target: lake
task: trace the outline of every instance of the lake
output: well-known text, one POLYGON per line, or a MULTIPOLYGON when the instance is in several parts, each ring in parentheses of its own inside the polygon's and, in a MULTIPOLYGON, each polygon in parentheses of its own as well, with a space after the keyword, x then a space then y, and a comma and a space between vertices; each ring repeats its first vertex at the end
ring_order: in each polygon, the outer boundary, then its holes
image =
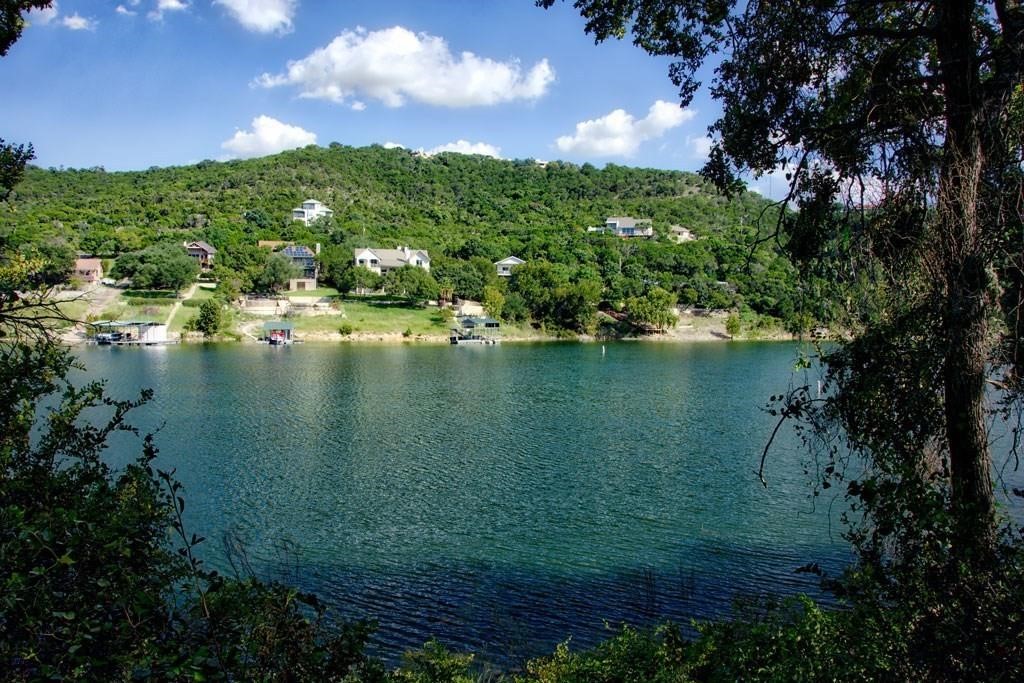
MULTIPOLYGON (((578 646, 606 636, 605 623, 651 624, 667 617, 678 621, 727 615, 735 598, 805 592, 820 596, 817 577, 794 570, 813 561, 835 575, 850 558, 838 521, 842 500, 811 496, 804 468, 808 457, 790 431, 784 428, 769 458, 767 490, 755 474, 774 419, 762 410, 769 396, 809 380, 792 369, 802 347, 792 343, 606 344, 566 343, 488 347, 313 345, 192 345, 164 348, 84 348, 77 351, 91 376, 107 378, 109 393, 123 399, 151 386, 156 398, 135 413, 134 424, 157 432, 158 468, 175 468, 186 489, 188 531, 208 537, 201 552, 208 565, 230 573, 225 538, 241 545, 255 574, 280 579, 318 593, 339 616, 376 618, 375 650, 390 660, 432 636, 506 666, 546 652, 570 635, 578 646)), ((139 452, 139 440, 124 436, 112 443, 110 461, 123 464, 139 452)))

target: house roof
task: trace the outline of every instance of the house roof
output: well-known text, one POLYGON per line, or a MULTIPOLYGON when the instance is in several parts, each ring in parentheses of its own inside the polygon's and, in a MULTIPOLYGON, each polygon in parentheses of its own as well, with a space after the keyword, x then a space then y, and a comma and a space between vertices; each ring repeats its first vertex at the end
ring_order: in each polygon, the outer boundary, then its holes
POLYGON ((429 261, 429 256, 427 252, 423 250, 384 249, 366 248, 353 250, 356 257, 362 252, 368 251, 377 257, 380 266, 388 268, 394 268, 412 264, 410 258, 417 256, 424 260, 429 261))
POLYGON ((618 216, 614 217, 608 217, 606 220, 606 224, 611 223, 615 223, 621 228, 626 228, 637 227, 638 224, 648 225, 652 222, 651 219, 636 219, 632 217, 624 216, 618 216))
POLYGON ((97 258, 80 258, 76 260, 75 267, 76 270, 97 270, 102 268, 102 260, 97 258))
POLYGON ((112 328, 135 327, 149 327, 166 326, 165 323, 145 320, 126 321, 112 320, 110 321, 96 321, 88 324, 96 328, 112 328))
POLYGON ((294 330, 294 323, 282 321, 268 321, 264 323, 263 328, 266 332, 277 330, 290 331, 294 330))
POLYGON ((202 240, 198 240, 187 243, 187 248, 195 248, 202 249, 210 254, 214 254, 217 252, 216 248, 202 240))
POLYGON ((496 262, 495 261, 495 265, 521 265, 526 262, 522 259, 511 255, 501 260, 496 262))
POLYGON ((309 248, 303 245, 292 245, 284 248, 280 253, 291 258, 308 258, 315 257, 315 253, 309 248))
POLYGON ((461 324, 465 327, 469 328, 478 326, 485 327, 495 327, 500 325, 499 321, 490 317, 476 317, 468 316, 461 319, 461 324))

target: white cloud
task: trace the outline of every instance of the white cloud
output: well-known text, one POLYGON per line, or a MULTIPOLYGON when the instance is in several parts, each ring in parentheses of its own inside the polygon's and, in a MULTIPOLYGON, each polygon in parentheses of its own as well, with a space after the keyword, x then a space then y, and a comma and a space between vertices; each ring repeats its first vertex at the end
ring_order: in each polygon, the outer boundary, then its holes
POLYGON ((148 13, 148 18, 155 21, 161 21, 165 12, 173 12, 184 11, 188 9, 189 3, 184 0, 157 0, 156 8, 148 13))
POLYGON ((61 19, 61 24, 65 27, 71 30, 87 30, 91 31, 96 29, 97 21, 80 15, 76 13, 69 16, 66 16, 61 19))
POLYGON ((687 144, 690 151, 690 155, 692 159, 700 161, 707 161, 709 157, 712 146, 712 140, 705 136, 699 136, 695 137, 687 137, 687 144))
POLYGON ((30 24, 46 25, 51 23, 58 15, 58 2, 53 2, 50 7, 39 9, 33 9, 28 12, 26 16, 30 24))
POLYGON ((253 119, 251 132, 239 130, 235 132, 234 136, 222 143, 221 147, 238 157, 245 158, 264 156, 316 143, 316 135, 297 126, 288 125, 268 116, 262 115, 253 119))
POLYGON ((292 22, 298 0, 214 0, 214 4, 221 5, 246 29, 260 33, 287 33, 293 30, 292 22))
POLYGON ((352 101, 351 108, 352 110, 357 112, 366 110, 366 105, 363 101, 352 101))
POLYGON ((386 149, 393 149, 398 148, 405 149, 404 145, 396 142, 388 141, 381 145, 386 149))
POLYGON ((123 5, 119 5, 115 8, 115 12, 124 16, 135 16, 138 12, 128 9, 123 5))
POLYGON ((472 143, 461 139, 454 142, 441 145, 425 151, 425 154, 432 155, 448 152, 463 154, 474 154, 492 157, 500 159, 500 148, 494 146, 483 142, 472 143))
POLYGON ((622 109, 617 109, 601 118, 576 123, 575 135, 557 137, 556 145, 560 151, 593 156, 631 156, 643 142, 661 137, 669 130, 676 127, 693 118, 697 113, 691 109, 683 109, 672 103, 658 100, 650 108, 646 117, 638 120, 622 109))
POLYGON ((285 72, 274 75, 265 72, 254 83, 267 88, 286 85, 298 86, 302 97, 324 99, 341 103, 357 95, 378 100, 390 107, 401 107, 408 100, 439 106, 456 107, 488 105, 517 100, 534 100, 544 95, 556 76, 545 58, 524 73, 518 60, 499 62, 467 52, 453 55, 444 39, 424 33, 417 34, 398 26, 392 28, 370 32, 360 27, 353 31, 344 31, 326 46, 299 60, 290 61, 285 72))

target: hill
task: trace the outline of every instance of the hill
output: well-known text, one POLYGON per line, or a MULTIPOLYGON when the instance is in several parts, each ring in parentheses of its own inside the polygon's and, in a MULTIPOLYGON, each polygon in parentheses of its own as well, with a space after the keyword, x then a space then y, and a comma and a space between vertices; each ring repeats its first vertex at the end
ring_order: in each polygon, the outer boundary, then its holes
POLYGON ((462 285, 459 270, 473 259, 495 261, 511 254, 561 267, 568 282, 588 280, 600 283, 601 297, 613 301, 642 295, 655 285, 674 293, 681 302, 722 308, 736 305, 783 319, 794 316, 795 273, 771 243, 751 252, 757 219, 770 207, 766 200, 751 192, 726 200, 697 174, 609 165, 603 169, 560 162, 510 161, 454 153, 428 157, 402 149, 352 148, 333 143, 326 148, 312 146, 269 157, 131 172, 107 172, 102 169, 29 169, 0 216, 0 240, 13 249, 30 244, 61 244, 80 252, 112 257, 159 242, 201 238, 219 248, 222 266, 240 271, 251 268, 256 241, 281 239, 324 244, 324 272, 337 274, 351 258, 352 247, 408 245, 430 250, 438 280, 452 280, 457 294, 480 295, 478 284, 462 285), (585 233, 614 214, 654 219, 656 240, 628 241, 585 233), (309 227, 290 220, 291 209, 307 198, 316 198, 334 210, 334 218, 309 227), (670 225, 688 227, 700 240, 677 245, 666 239, 670 225))

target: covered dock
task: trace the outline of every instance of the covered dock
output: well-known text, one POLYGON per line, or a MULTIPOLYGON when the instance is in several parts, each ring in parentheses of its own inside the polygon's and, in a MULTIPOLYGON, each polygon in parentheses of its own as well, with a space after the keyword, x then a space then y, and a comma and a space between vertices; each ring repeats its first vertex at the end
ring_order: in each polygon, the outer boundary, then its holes
POLYGON ((100 345, 161 345, 175 343, 175 340, 169 339, 167 325, 159 322, 140 320, 130 320, 124 321, 113 320, 109 321, 97 321, 90 324, 92 332, 91 340, 100 345))
POLYGON ((266 342, 272 345, 284 345, 294 343, 294 324, 286 321, 266 321, 263 326, 264 333, 263 337, 266 342))

